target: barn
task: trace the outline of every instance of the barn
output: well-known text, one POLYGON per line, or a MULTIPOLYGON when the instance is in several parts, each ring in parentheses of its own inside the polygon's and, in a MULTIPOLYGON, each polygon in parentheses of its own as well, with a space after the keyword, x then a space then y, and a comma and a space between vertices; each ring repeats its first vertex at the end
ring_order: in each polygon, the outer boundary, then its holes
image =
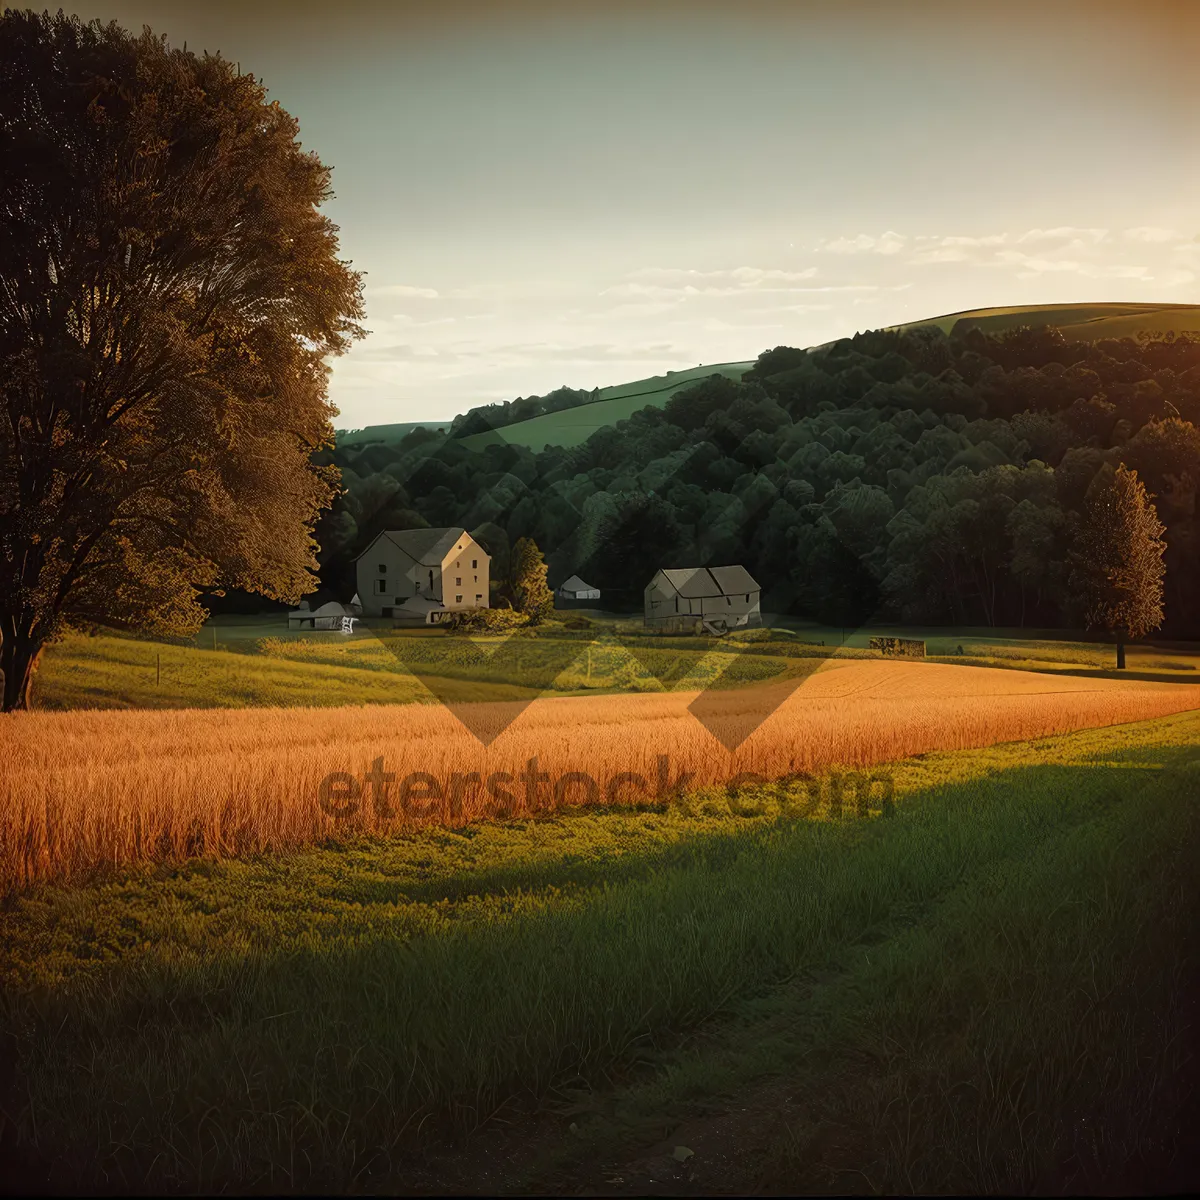
POLYGON ((760 586, 742 565, 658 570, 645 589, 645 625, 651 629, 691 629, 718 634, 734 629, 761 625, 760 586))
POLYGON ((309 607, 308 602, 302 602, 297 610, 288 613, 288 626, 290 630, 318 630, 351 631, 357 616, 351 607, 335 602, 328 602, 314 610, 309 607))
POLYGON ((556 599, 575 602, 584 601, 599 601, 601 593, 599 589, 584 581, 577 575, 572 575, 563 582, 555 592, 556 599))

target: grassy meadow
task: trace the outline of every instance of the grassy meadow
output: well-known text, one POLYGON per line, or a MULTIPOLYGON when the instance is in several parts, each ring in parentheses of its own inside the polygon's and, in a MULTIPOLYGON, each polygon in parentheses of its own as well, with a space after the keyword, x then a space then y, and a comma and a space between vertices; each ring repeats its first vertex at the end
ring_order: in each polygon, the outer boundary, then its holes
POLYGON ((1052 631, 878 627, 847 629, 791 621, 722 638, 649 636, 639 618, 589 611, 590 629, 570 630, 557 623, 521 638, 450 638, 442 631, 356 628, 353 634, 289 631, 280 615, 223 617, 208 623, 191 643, 175 644, 112 636, 70 635, 48 648, 34 682, 34 703, 38 709, 278 707, 528 700, 544 692, 564 695, 735 687, 807 676, 814 658, 846 659, 879 658, 868 646, 872 635, 897 635, 925 639, 931 662, 1138 680, 1199 682, 1200 649, 1135 644, 1128 647, 1128 668, 1117 673, 1113 647, 1052 631))
POLYGON ((1089 341, 1107 338, 1137 337, 1141 333, 1200 333, 1200 306, 1186 304, 1097 302, 1085 304, 1049 304, 975 309, 908 323, 899 328, 937 326, 948 334, 959 321, 969 321, 989 334, 1021 326, 1053 325, 1070 341, 1089 341))
POLYGON ((463 438, 463 444, 474 451, 493 443, 522 445, 537 453, 550 444, 568 448, 582 444, 598 429, 615 424, 646 407, 663 407, 675 393, 717 373, 737 380, 755 364, 750 361, 707 365, 602 389, 596 401, 558 412, 542 414, 514 424, 463 438))
MULTIPOLYGON (((118 1190, 553 1191, 1042 1191, 1169 1186, 1178 1176, 1190 1060, 1188 989, 1195 978, 1200 713, 894 762, 891 815, 832 808, 835 772, 790 806, 771 788, 748 787, 737 805, 710 788, 679 802, 335 839, 278 853, 141 864, 88 884, 29 888, 0 908, 5 1057, 0 1136, 17 1186, 118 1190)), ((130 727, 122 758, 145 734, 130 714, 80 714, 130 727)))

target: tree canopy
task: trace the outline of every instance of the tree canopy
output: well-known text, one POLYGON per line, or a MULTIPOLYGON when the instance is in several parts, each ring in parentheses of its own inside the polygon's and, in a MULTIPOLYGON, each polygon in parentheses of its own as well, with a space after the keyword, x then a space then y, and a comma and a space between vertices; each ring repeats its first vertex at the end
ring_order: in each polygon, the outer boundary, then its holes
POLYGON ((547 568, 541 552, 531 538, 520 538, 513 548, 511 562, 511 590, 515 610, 528 618, 531 623, 538 624, 553 612, 553 594, 547 584, 547 568))
POLYGON ((5 673, 4 709, 23 705, 40 649, 67 621, 175 633, 190 631, 205 619, 201 593, 236 587, 289 601, 312 589, 316 564, 313 522, 335 494, 337 469, 313 456, 333 440, 325 361, 361 335, 361 279, 337 255, 336 229, 318 208, 331 194, 329 169, 299 145, 297 122, 267 96, 261 83, 218 56, 189 54, 146 32, 136 37, 114 25, 11 10, 0 16, 0 348, 0 664, 5 673))
MULTIPOLYGON (((854 625, 873 617, 928 623, 1053 626, 1081 619, 1065 562, 1090 486, 1105 466, 1136 468, 1166 529, 1164 627, 1179 636, 1200 634, 1200 430, 1200 339, 1186 335, 1069 342, 1049 327, 992 333, 965 327, 866 332, 811 351, 779 346, 766 351, 742 380, 707 378, 571 447, 550 446, 538 454, 514 443, 473 452, 454 436, 427 439, 418 444, 335 449, 321 459, 342 466, 349 491, 334 507, 350 515, 378 472, 402 484, 420 521, 487 528, 491 542, 533 537, 545 552, 553 584, 576 572, 604 589, 607 604, 640 606, 643 586, 658 567, 742 562, 764 586, 763 609, 854 625)), ((352 550, 368 532, 346 532, 352 550)))
POLYGON ((1088 628, 1099 627, 1117 636, 1118 668, 1124 668, 1124 639, 1140 637, 1161 626, 1165 543, 1161 539, 1164 528, 1135 471, 1105 464, 1090 486, 1076 540, 1069 554, 1071 591, 1088 628))

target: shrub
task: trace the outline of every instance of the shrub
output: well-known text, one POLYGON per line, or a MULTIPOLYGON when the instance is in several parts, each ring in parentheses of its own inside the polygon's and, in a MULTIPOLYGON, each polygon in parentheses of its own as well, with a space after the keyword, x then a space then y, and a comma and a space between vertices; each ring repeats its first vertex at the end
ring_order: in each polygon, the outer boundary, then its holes
POLYGON ((511 609, 494 609, 489 608, 467 610, 455 613, 449 619, 442 621, 442 627, 454 632, 506 632, 529 624, 530 618, 527 614, 511 609))

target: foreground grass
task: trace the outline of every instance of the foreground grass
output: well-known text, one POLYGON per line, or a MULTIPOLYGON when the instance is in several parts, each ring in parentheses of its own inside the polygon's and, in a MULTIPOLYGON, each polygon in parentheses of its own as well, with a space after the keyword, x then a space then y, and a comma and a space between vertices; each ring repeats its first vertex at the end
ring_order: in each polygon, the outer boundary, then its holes
POLYGON ((7 1147, 57 1186, 188 1190, 413 1188, 412 1161, 500 1111, 535 1104, 567 1087, 590 1089, 594 1118, 512 1175, 511 1188, 568 1177, 609 1146, 686 1115, 686 1105, 787 1067, 829 1084, 765 1146, 766 1184, 826 1187, 851 1157, 877 1187, 1021 1187, 1064 1170, 1064 1131, 1079 1111, 1108 1131, 1094 1149, 1107 1169, 1150 1142, 1146 1121, 1161 1122, 1182 1068, 1176 999, 1187 920, 1194 920, 1198 714, 896 764, 894 817, 836 822, 709 800, 661 811, 592 813, 316 848, 285 855, 144 869, 90 889, 41 889, 3 910, 3 1026, 16 1070, 2 1099, 7 1147), (638 1060, 649 1064, 650 1078, 610 1088, 638 1060), (701 1051, 679 1040, 698 1028, 711 1031, 701 1051), (850 1130, 831 1151, 814 1130, 850 1130), (823 985, 799 987, 815 971, 823 985))

